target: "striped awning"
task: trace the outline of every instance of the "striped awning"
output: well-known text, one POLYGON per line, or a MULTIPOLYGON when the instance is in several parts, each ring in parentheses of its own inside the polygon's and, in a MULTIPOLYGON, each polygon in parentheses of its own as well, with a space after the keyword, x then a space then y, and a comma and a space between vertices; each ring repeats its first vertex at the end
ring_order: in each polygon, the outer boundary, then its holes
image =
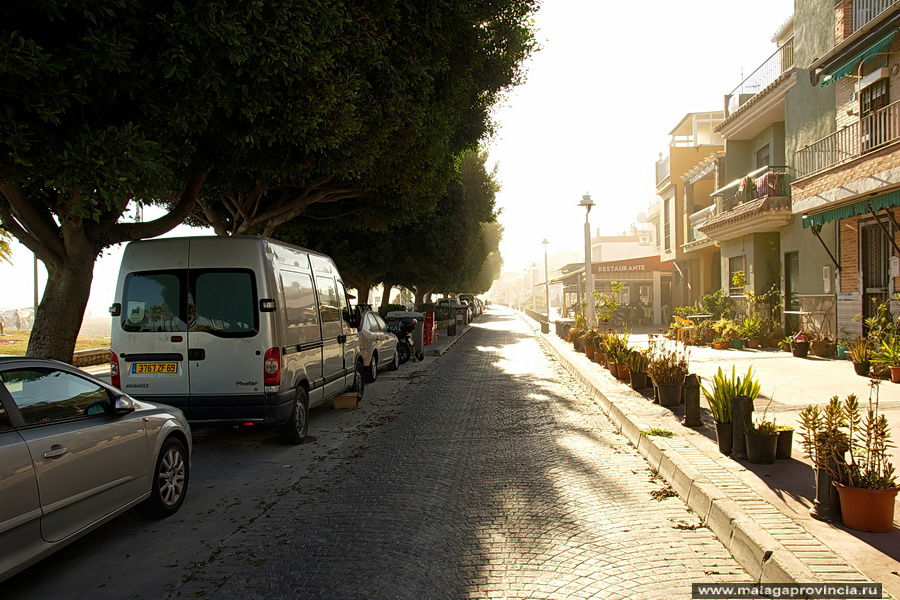
POLYGON ((895 29, 870 46, 841 65, 823 77, 819 85, 823 87, 846 76, 852 72, 860 62, 880 52, 890 44, 897 33, 895 29))
POLYGON ((898 190, 860 201, 811 215, 806 215, 802 217, 802 224, 803 228, 808 228, 814 226, 820 226, 826 223, 842 219, 849 218, 870 213, 869 204, 871 202, 871 208, 876 211, 895 206, 900 206, 900 190, 898 190))

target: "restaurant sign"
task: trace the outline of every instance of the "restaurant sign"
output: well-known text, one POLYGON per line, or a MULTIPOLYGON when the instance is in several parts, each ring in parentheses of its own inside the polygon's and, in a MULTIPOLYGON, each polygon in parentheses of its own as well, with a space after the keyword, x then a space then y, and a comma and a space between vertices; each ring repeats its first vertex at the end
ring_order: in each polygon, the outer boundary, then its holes
POLYGON ((645 271, 647 266, 643 264, 633 264, 631 265, 594 265, 595 272, 622 272, 645 271))

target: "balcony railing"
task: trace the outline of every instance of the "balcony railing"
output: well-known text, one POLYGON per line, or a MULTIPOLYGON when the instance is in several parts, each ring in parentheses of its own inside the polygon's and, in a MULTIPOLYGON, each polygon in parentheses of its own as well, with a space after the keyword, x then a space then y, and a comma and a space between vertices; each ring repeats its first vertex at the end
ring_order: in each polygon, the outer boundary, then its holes
POLYGON ((797 173, 800 178, 841 164, 887 145, 900 139, 900 100, 862 118, 858 121, 797 151, 797 173))
POLYGON ((670 160, 668 156, 656 162, 656 184, 658 185, 670 175, 670 160))
POLYGON ((692 242, 707 238, 705 233, 699 231, 698 227, 704 223, 710 218, 716 214, 717 208, 716 204, 711 205, 691 214, 689 217, 688 242, 692 242))
POLYGON ((720 208, 718 214, 725 212, 743 203, 766 197, 790 197, 790 168, 785 166, 767 166, 753 171, 714 192, 716 203, 720 208))
POLYGON ((853 18, 852 30, 855 32, 876 18, 882 13, 900 0, 853 0, 852 12, 853 18))
POLYGON ((794 58, 793 35, 733 90, 729 93, 727 111, 731 115, 742 103, 741 98, 757 94, 782 74, 794 66, 794 58))

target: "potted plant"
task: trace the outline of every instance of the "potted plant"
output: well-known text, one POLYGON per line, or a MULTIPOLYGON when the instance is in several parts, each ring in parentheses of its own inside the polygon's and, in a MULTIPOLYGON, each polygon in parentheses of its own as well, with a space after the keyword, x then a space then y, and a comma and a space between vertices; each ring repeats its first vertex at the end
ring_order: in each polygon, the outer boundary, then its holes
POLYGON ((888 459, 888 451, 891 446, 890 429, 885 416, 879 412, 878 393, 880 382, 873 380, 867 409, 863 416, 857 397, 851 393, 842 403, 834 396, 829 406, 832 412, 839 411, 839 416, 830 423, 810 405, 801 416, 803 427, 801 434, 806 452, 815 461, 817 468, 829 470, 839 495, 842 520, 847 527, 863 531, 888 532, 893 529, 894 504, 898 489, 894 468, 888 459), (834 460, 821 460, 823 456, 834 460), (823 439, 829 432, 832 437, 823 439), (836 439, 837 443, 827 443, 836 439))
POLYGON ((630 349, 627 360, 628 368, 630 372, 631 382, 631 388, 637 391, 648 388, 649 379, 647 373, 647 369, 649 365, 648 350, 644 350, 630 349))
POLYGON ((809 352, 810 344, 809 336, 799 330, 791 339, 791 350, 794 357, 806 358, 809 352))
POLYGON ((790 459, 792 451, 792 441, 794 429, 788 426, 778 425, 776 428, 778 432, 778 436, 776 454, 776 459, 790 459))
POLYGON ((835 395, 826 406, 809 405, 801 412, 799 433, 804 455, 812 461, 815 474, 815 499, 810 514, 815 518, 828 521, 837 520, 840 516, 839 499, 837 490, 833 484, 838 467, 838 462, 849 447, 845 431, 846 421, 840 400, 835 395))
POLYGON ((722 350, 726 348, 728 344, 728 340, 723 337, 719 336, 714 339, 712 343, 713 349, 722 350))
POLYGON ((756 423, 752 424, 745 433, 747 456, 747 460, 754 464, 774 464, 777 452, 778 432, 775 422, 765 420, 765 412, 762 419, 756 423))
POLYGON ((814 356, 827 357, 833 356, 835 353, 835 342, 826 336, 822 338, 814 339, 810 340, 810 351, 814 356))
POLYGON ((873 361, 890 369, 891 382, 896 383, 900 383, 900 335, 896 334, 887 334, 881 340, 880 346, 876 352, 873 361))
POLYGON ((716 435, 720 451, 727 455, 731 453, 733 440, 732 413, 732 399, 738 395, 744 395, 754 399, 758 396, 760 389, 760 384, 754 379, 752 365, 744 377, 737 377, 736 369, 733 365, 731 377, 727 377, 720 366, 712 381, 710 389, 701 384, 701 389, 705 397, 716 425, 716 435))
POLYGON ((622 345, 617 348, 615 357, 616 367, 616 371, 615 375, 617 379, 624 381, 629 379, 630 375, 630 371, 628 363, 630 352, 627 345, 622 345))
POLYGON ((688 357, 686 352, 676 347, 664 347, 660 345, 653 348, 650 353, 650 358, 647 372, 652 379, 656 388, 661 406, 676 406, 680 403, 682 388, 685 377, 688 373, 688 357))
POLYGON ((603 332, 598 332, 593 339, 594 351, 593 361, 597 363, 605 366, 606 362, 606 338, 607 334, 603 332))
POLYGON ((786 336, 777 343, 778 347, 784 351, 788 352, 792 350, 791 346, 792 340, 791 336, 786 336))
POLYGON ((739 327, 740 337, 747 340, 748 347, 753 348, 759 347, 760 343, 760 337, 762 333, 762 322, 761 318, 755 315, 751 315, 746 317, 739 327))
POLYGON ((596 336, 596 332, 592 329, 589 329, 581 334, 581 343, 584 349, 585 354, 589 360, 593 361, 595 349, 593 341, 596 336))
POLYGON ((854 367, 856 374, 862 376, 868 376, 870 369, 870 359, 868 339, 864 337, 859 337, 851 343, 849 347, 849 355, 854 367))

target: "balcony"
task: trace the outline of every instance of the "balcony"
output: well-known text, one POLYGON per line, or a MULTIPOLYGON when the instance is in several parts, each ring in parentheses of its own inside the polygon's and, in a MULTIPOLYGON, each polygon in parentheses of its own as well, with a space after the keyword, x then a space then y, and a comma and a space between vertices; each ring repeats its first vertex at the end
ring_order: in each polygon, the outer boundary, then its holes
POLYGON ((773 231, 789 224, 791 220, 790 178, 788 167, 780 166, 769 166, 752 171, 745 176, 715 191, 712 196, 715 200, 715 204, 694 213, 689 217, 692 230, 696 230, 697 234, 721 241, 733 239, 754 233, 773 231))
POLYGON ((667 157, 659 159, 656 163, 656 184, 657 186, 667 178, 669 177, 670 173, 670 159, 667 155, 667 157))
POLYGON ((842 164, 900 140, 900 100, 862 118, 858 121, 797 151, 797 177, 804 177, 842 164))
POLYGON ((867 24, 875 19, 885 11, 890 8, 900 0, 853 0, 852 5, 852 32, 856 32, 867 24))
POLYGON ((792 36, 733 90, 728 94, 727 115, 733 114, 742 104, 774 82, 780 76, 794 66, 794 49, 792 36))
POLYGON ((684 249, 687 250, 706 246, 708 242, 712 242, 704 232, 700 231, 699 227, 717 214, 717 206, 713 204, 689 215, 688 239, 686 244, 684 244, 684 249))

